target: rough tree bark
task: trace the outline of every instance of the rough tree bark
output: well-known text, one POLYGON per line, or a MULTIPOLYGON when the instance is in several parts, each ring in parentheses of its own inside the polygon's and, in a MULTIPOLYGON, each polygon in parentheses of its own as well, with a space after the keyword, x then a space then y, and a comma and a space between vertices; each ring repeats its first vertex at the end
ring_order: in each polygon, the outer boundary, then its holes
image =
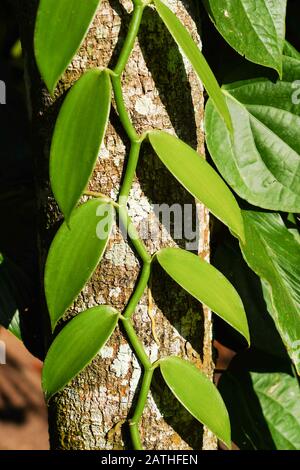
MULTIPOLYGON (((53 449, 121 449, 130 447, 127 435, 126 420, 132 411, 139 385, 140 367, 122 331, 118 329, 107 345, 85 371, 51 401, 49 412, 50 442, 53 449)), ((202 87, 188 63, 182 58, 176 45, 153 10, 147 8, 136 45, 123 77, 123 88, 126 103, 136 130, 140 133, 150 128, 164 129, 173 132, 203 154, 203 96, 202 87)), ((114 66, 127 29, 129 14, 132 7, 130 0, 103 0, 85 41, 60 83, 54 101, 50 98, 39 77, 33 58, 32 39, 37 0, 17 1, 26 69, 26 78, 34 140, 34 152, 40 216, 39 229, 41 264, 42 269, 49 242, 61 217, 49 188, 47 169, 50 139, 54 121, 65 91, 77 80, 86 69, 97 66, 114 66)), ((211 315, 208 309, 203 308, 169 279, 156 266, 152 279, 152 301, 147 292, 135 312, 134 321, 138 334, 153 361, 159 357, 172 354, 188 358, 211 377, 213 372, 211 341, 211 315)), ((145 145, 129 201, 130 214, 140 231, 145 230, 145 220, 155 225, 156 217, 151 204, 178 204, 177 208, 190 203, 193 208, 193 216, 199 220, 199 255, 209 259, 209 214, 201 204, 197 205, 145 145)), ((166 389, 160 377, 156 376, 141 425, 142 439, 146 449, 216 449, 216 439, 187 414, 166 389)), ((141 266, 130 246, 118 231, 109 244, 106 254, 98 269, 68 314, 72 315, 97 304, 108 303, 121 310, 129 299, 141 266)), ((113 109, 107 134, 89 188, 116 198, 128 149, 128 142, 118 119, 117 113, 113 109)), ((189 0, 167 0, 169 5, 184 22, 200 46, 199 25, 196 2, 189 0)), ((158 231, 150 230, 146 243, 151 254, 162 246, 173 245, 185 246, 186 238, 176 241, 172 229, 169 234, 161 221, 158 231)))

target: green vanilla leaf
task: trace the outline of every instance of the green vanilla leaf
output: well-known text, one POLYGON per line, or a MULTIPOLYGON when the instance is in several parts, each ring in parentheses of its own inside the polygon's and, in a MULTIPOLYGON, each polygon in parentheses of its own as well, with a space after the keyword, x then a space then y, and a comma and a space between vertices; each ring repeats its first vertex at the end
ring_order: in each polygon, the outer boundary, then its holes
POLYGON ((46 85, 52 95, 57 83, 68 66, 79 48, 88 30, 100 2, 99 0, 90 0, 86 1, 78 0, 40 0, 37 15, 35 28, 34 41, 35 56, 39 70, 46 85))
POLYGON ((168 357, 159 361, 161 373, 167 385, 178 400, 189 412, 193 416, 199 421, 206 426, 222 441, 230 448, 231 446, 231 438, 230 423, 228 413, 222 398, 216 387, 196 366, 189 362, 178 357, 168 357))
POLYGON ((56 124, 52 141, 50 159, 50 177, 52 189, 55 197, 64 216, 68 220, 72 211, 77 204, 88 183, 95 165, 101 144, 105 134, 110 112, 111 98, 111 85, 109 76, 107 72, 94 69, 84 74, 72 88, 68 94, 61 108, 56 124))
POLYGON ((65 386, 86 367, 106 343, 112 334, 117 324, 119 317, 119 313, 114 309, 109 306, 102 305, 89 309, 81 313, 71 320, 61 331, 56 337, 51 345, 44 362, 42 377, 42 385, 47 401, 65 386))
POLYGON ((300 119, 299 92, 293 84, 295 77, 291 70, 296 64, 296 72, 300 72, 300 62, 291 57, 284 57, 284 80, 275 82, 261 78, 242 81, 226 85, 224 89, 232 119, 234 131, 233 137, 228 131, 210 99, 206 105, 205 118, 206 141, 211 156, 219 171, 230 186, 238 195, 252 204, 267 209, 288 212, 300 212, 300 137, 299 133, 300 119))
POLYGON ((165 132, 159 131, 154 131, 149 133, 149 139, 153 148, 161 160, 169 170, 188 191, 197 199, 207 206, 210 211, 225 224, 243 241, 244 239, 244 232, 243 221, 240 209, 232 193, 222 179, 212 167, 193 149, 179 139, 165 132))
POLYGON ((282 69, 282 53, 284 44, 285 32, 285 21, 287 0, 249 0, 205 0, 205 4, 209 14, 217 29, 228 43, 238 52, 252 62, 275 69, 281 77, 282 69))
POLYGON ((225 321, 243 335, 250 345, 249 331, 246 315, 243 304, 236 290, 223 274, 214 267, 196 255, 178 248, 164 248, 158 252, 156 256, 159 263, 166 272, 171 277, 182 287, 195 298, 206 305, 225 321))
POLYGON ((300 375, 300 258, 300 242, 285 226, 279 214, 265 212, 243 211, 245 225, 246 243, 241 247, 244 258, 252 270, 264 281, 265 289, 269 292, 272 304, 269 312, 272 316, 277 329, 292 361, 300 375))
POLYGON ((198 76, 202 82, 209 96, 210 96, 229 130, 232 131, 232 125, 230 115, 224 98, 218 83, 206 60, 198 47, 185 27, 173 12, 160 0, 153 0, 156 10, 175 41, 190 62, 198 76))
POLYGON ((50 316, 52 328, 54 329, 58 321, 71 305, 83 288, 93 273, 101 259, 109 239, 114 218, 114 210, 111 205, 98 199, 93 199, 85 203, 75 210, 71 216, 69 224, 64 222, 58 231, 51 245, 46 263, 45 272, 45 288, 46 298, 50 316))

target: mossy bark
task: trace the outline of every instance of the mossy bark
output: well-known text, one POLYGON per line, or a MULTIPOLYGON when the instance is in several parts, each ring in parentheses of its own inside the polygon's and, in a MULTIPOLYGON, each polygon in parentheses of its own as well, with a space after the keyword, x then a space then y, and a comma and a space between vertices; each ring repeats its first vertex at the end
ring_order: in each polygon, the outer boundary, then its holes
MULTIPOLYGON (((130 448, 126 422, 133 409, 139 387, 140 367, 122 330, 118 328, 104 349, 78 377, 51 401, 49 409, 50 442, 53 449, 117 449, 130 448)), ((176 134, 203 154, 203 96, 202 87, 187 61, 183 60, 176 45, 152 8, 146 8, 139 36, 125 71, 122 82, 126 105, 138 134, 149 129, 164 129, 176 134)), ((53 124, 66 90, 90 67, 113 67, 126 33, 132 4, 129 0, 103 0, 83 45, 60 82, 54 99, 50 98, 37 72, 32 51, 32 37, 37 1, 18 1, 18 8, 26 68, 26 78, 34 138, 34 147, 40 216, 40 238, 41 273, 49 243, 61 217, 50 191, 48 176, 48 156, 53 124)), ((156 266, 152 277, 151 291, 146 292, 135 312, 134 321, 137 332, 152 360, 171 354, 187 358, 212 377, 213 369, 211 346, 211 314, 176 285, 156 266)), ((178 204, 177 209, 190 205, 194 219, 198 218, 198 254, 209 259, 209 219, 207 209, 196 203, 161 164, 148 146, 144 145, 140 163, 129 199, 129 212, 140 232, 148 231, 146 244, 151 254, 163 246, 186 245, 187 239, 176 240, 174 230, 167 231, 162 222, 158 221, 152 204, 178 204)), ((161 377, 156 375, 140 428, 145 449, 213 449, 217 446, 214 437, 191 418, 166 389, 161 377)), ((91 306, 107 303, 122 310, 130 297, 140 270, 140 263, 131 247, 118 230, 111 240, 102 262, 68 314, 73 315, 91 306)), ((113 108, 107 133, 89 188, 116 198, 123 174, 129 143, 113 108)), ((167 2, 184 23, 200 46, 196 2, 189 0, 170 0, 167 2)))

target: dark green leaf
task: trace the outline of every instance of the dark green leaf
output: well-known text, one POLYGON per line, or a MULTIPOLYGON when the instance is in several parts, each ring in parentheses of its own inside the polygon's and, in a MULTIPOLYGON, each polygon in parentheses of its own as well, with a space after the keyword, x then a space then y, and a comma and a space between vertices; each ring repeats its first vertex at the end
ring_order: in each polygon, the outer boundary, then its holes
POLYGON ((211 212, 222 221, 242 240, 244 240, 244 233, 243 222, 240 209, 234 197, 219 175, 215 171, 198 153, 179 139, 167 133, 160 131, 154 131, 149 133, 149 140, 155 151, 159 157, 169 170, 190 193, 197 199, 206 205, 211 212))
POLYGON ((183 406, 198 420, 207 427, 221 440, 230 448, 231 447, 230 426, 230 422, 226 408, 220 394, 215 386, 196 366, 185 360, 175 357, 168 357, 160 360, 160 368, 164 379, 172 392, 183 406))
POLYGON ((47 400, 66 385, 87 366, 109 339, 115 328, 120 314, 114 309, 108 306, 99 306, 87 310, 73 318, 62 330, 54 340, 47 354, 44 364, 42 376, 42 385, 47 400))
POLYGON ((230 282, 218 270, 198 256, 181 249, 175 248, 167 248, 160 250, 157 254, 158 261, 164 270, 180 285, 188 292, 198 300, 206 305, 244 336, 249 343, 250 341, 247 320, 242 302, 238 294, 230 282))
POLYGON ((287 357, 286 351, 272 318, 273 314, 273 308, 260 279, 248 266, 244 260, 236 242, 233 238, 224 242, 217 247, 212 262, 215 267, 220 270, 233 285, 241 297, 246 313, 249 326, 252 347, 278 357, 287 357))
POLYGON ((261 354, 257 355, 249 352, 234 359, 228 370, 222 374, 219 384, 219 389, 227 407, 229 413, 232 429, 232 439, 241 450, 300 450, 300 392, 297 378, 293 376, 289 367, 276 361, 274 365, 274 358, 261 354))
POLYGON ((285 41, 284 46, 283 52, 285 56, 287 56, 295 59, 299 61, 300 59, 300 54, 294 46, 292 45, 287 41, 285 41))
POLYGON ((273 68, 281 75, 282 67, 282 55, 285 33, 285 20, 287 0, 278 0, 274 1, 266 0, 206 0, 207 9, 216 27, 225 39, 232 47, 249 60, 258 64, 273 68))
POLYGON ((53 330, 57 322, 71 305, 85 285, 101 259, 106 247, 111 231, 114 215, 114 211, 112 206, 97 199, 93 199, 82 205, 74 211, 70 219, 70 224, 63 223, 53 241, 47 259, 45 271, 45 289, 47 302, 51 320, 53 330))
POLYGON ((210 99, 206 107, 205 120, 206 138, 209 151, 220 172, 232 188, 243 198, 252 204, 268 209, 290 212, 300 212, 300 137, 299 133, 300 117, 300 105, 293 101, 293 96, 298 93, 293 84, 293 79, 290 68, 299 62, 291 58, 284 58, 284 81, 273 82, 266 79, 255 79, 238 82, 227 85, 224 90, 231 115, 234 129, 233 140, 210 99))
POLYGON ((191 63, 195 71, 203 83, 205 88, 225 122, 230 132, 232 129, 232 125, 227 106, 216 79, 207 62, 200 50, 184 26, 172 11, 163 3, 159 0, 154 0, 154 4, 159 15, 175 41, 182 50, 184 54, 191 63))
POLYGON ((109 116, 111 100, 111 86, 108 72, 93 69, 82 76, 68 94, 60 111, 56 124, 51 147, 50 168, 50 177, 53 192, 62 212, 67 219, 78 202, 91 176, 106 129, 109 116))
POLYGON ((38 67, 43 78, 50 92, 53 93, 58 81, 72 60, 86 34, 99 4, 100 0, 91 0, 87 1, 77 0, 40 0, 37 15, 34 38, 35 54, 38 67))
POLYGON ((269 290, 273 308, 269 309, 278 330, 290 356, 300 374, 300 257, 300 244, 284 225, 279 214, 248 211, 243 211, 245 224, 246 244, 241 246, 244 257, 251 268, 266 284, 264 288, 269 290))

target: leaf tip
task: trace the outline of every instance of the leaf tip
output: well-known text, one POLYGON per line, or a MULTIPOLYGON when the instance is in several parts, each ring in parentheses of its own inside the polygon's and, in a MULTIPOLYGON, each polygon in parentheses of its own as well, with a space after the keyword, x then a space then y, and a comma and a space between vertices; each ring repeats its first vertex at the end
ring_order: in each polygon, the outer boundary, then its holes
POLYGON ((52 318, 51 311, 50 313, 50 318, 51 328, 51 332, 53 333, 55 329, 57 324, 57 320, 52 318))

